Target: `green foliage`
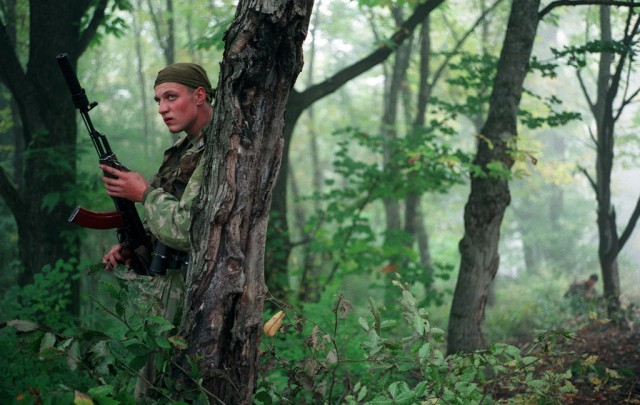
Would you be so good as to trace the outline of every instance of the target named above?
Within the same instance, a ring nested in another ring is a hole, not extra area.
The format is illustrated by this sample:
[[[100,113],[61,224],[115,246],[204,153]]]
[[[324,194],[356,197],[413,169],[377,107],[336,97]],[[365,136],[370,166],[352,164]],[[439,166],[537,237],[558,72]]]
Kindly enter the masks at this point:
[[[65,262],[60,259],[53,266],[49,265],[44,266],[41,272],[35,274],[32,283],[22,287],[13,284],[3,296],[2,305],[6,319],[27,319],[48,325],[54,328],[67,328],[72,324],[72,320],[69,316],[67,310],[70,303],[72,294],[70,281],[78,279],[78,262],[75,258]]]
[[[226,31],[228,27],[232,22],[232,18],[229,18],[225,21],[223,21],[212,27],[202,36],[192,41],[188,46],[196,49],[207,50],[212,48],[220,51],[224,49],[224,45],[223,38]]]
[[[139,371],[151,357],[158,376],[158,384],[152,387],[151,394],[154,403],[175,403],[178,399],[193,403],[203,403],[204,390],[186,391],[169,378],[168,372],[173,350],[185,349],[185,341],[179,336],[169,336],[174,326],[162,316],[153,315],[154,298],[159,296],[158,287],[147,277],[139,277],[132,272],[117,268],[112,276],[101,270],[100,287],[113,300],[108,304],[96,302],[108,317],[99,320],[92,329],[88,325],[51,328],[46,323],[27,320],[32,313],[28,307],[15,314],[23,316],[8,322],[0,335],[0,340],[5,346],[18,348],[8,356],[3,356],[1,365],[6,372],[0,394],[3,404],[12,398],[20,397],[29,402],[43,400],[47,403],[70,403],[73,398],[105,404],[135,404],[133,393]],[[29,307],[42,308],[50,304],[50,297],[41,294],[31,297]],[[44,273],[47,280],[59,282],[48,271]],[[42,318],[47,322],[53,318]],[[97,264],[95,271],[102,266]],[[34,291],[28,287],[27,292]]]
[[[0,330],[0,343],[4,349],[0,361],[3,372],[3,377],[0,383],[0,403],[34,403],[57,404],[72,403],[74,389],[80,389],[91,385],[92,381],[87,370],[78,369],[74,355],[79,347],[72,341],[66,340],[55,346],[56,334],[33,323],[24,321],[14,321],[9,323],[11,327]]]
[[[352,335],[354,327],[348,316],[352,311],[350,304],[340,295],[331,311],[332,316],[326,323],[316,322],[290,307],[284,308],[287,317],[277,336],[263,339],[265,351],[259,388],[254,401],[261,404],[283,403],[334,403],[341,399],[350,404],[476,403],[491,403],[499,397],[510,397],[513,403],[561,403],[563,395],[575,390],[568,380],[572,373],[551,371],[538,375],[532,373],[542,358],[562,358],[553,349],[557,340],[568,338],[566,333],[547,332],[538,336],[529,350],[523,353],[515,347],[499,343],[484,351],[447,356],[442,351],[444,331],[432,325],[426,310],[418,307],[416,298],[401,283],[396,283],[401,289],[400,305],[403,315],[399,318],[385,319],[386,309],[370,298],[370,316],[361,316],[357,323],[361,329],[359,335]],[[301,358],[300,348],[305,348]]]
[[[488,107],[491,89],[490,85],[494,78],[497,65],[497,59],[494,55],[487,54],[462,53],[450,63],[449,67],[451,74],[447,79],[447,83],[452,87],[451,91],[454,97],[464,97],[464,99],[456,102],[448,101],[438,97],[433,97],[430,103],[437,110],[443,110],[450,114],[451,118],[455,118],[460,115],[471,117],[478,116],[486,116],[486,112]]]
[[[566,46],[561,50],[550,48],[556,58],[561,59],[565,59],[569,65],[579,69],[586,67],[588,63],[587,59],[590,55],[604,53],[611,53],[619,55],[626,55],[634,52],[633,47],[624,43],[623,41],[612,41],[594,40],[578,46]]]
[[[330,282],[339,270],[342,277],[351,274],[371,274],[373,270],[384,268],[401,271],[410,280],[430,283],[440,269],[426,269],[420,263],[416,253],[412,248],[412,236],[401,230],[381,232],[376,230],[376,218],[372,211],[381,201],[401,201],[410,195],[419,195],[429,192],[444,192],[454,185],[462,182],[462,165],[468,163],[469,157],[443,140],[449,129],[441,122],[434,120],[429,128],[424,128],[408,134],[402,139],[386,140],[381,136],[366,133],[354,128],[348,128],[335,134],[340,137],[336,143],[334,170],[338,178],[326,180],[328,189],[325,193],[311,197],[323,203],[323,209],[310,219],[306,227],[307,232],[313,233],[309,246],[311,253],[331,259],[324,262],[328,275],[322,284]],[[391,160],[383,167],[381,162],[385,147],[392,151]],[[359,158],[359,151],[364,151],[365,158]]]
[[[129,27],[123,16],[122,12],[132,12],[134,9],[132,3],[128,0],[116,0],[110,5],[112,6],[105,9],[105,16],[100,28],[105,31],[98,30],[92,40],[92,45],[97,45],[101,44],[105,37],[110,35],[119,38],[125,35]],[[92,14],[86,14],[83,18],[82,25],[85,26],[91,22]]]
[[[453,98],[464,97],[463,101],[450,101],[437,97],[432,97],[431,104],[435,112],[446,114],[449,120],[453,120],[461,115],[474,119],[483,118],[487,115],[491,90],[490,86],[496,73],[497,63],[497,58],[489,54],[480,55],[468,53],[461,53],[450,65],[451,74],[447,81],[452,88]],[[541,96],[531,89],[524,89],[523,93],[526,97],[518,111],[518,118],[523,126],[530,129],[538,129],[544,127],[554,128],[581,119],[581,115],[576,112],[559,110],[562,104],[561,100],[555,96]],[[468,165],[470,172],[473,176],[480,177],[494,178],[498,180],[510,180],[527,176],[527,172],[518,168],[514,170],[508,165],[501,161],[492,161],[483,166],[473,165]],[[530,161],[536,163],[536,151],[520,149],[516,137],[506,145],[507,152],[514,162]],[[557,78],[557,65],[552,63],[543,63],[533,57],[528,69],[533,73],[539,73],[542,77]],[[495,144],[483,134],[476,134],[480,142],[484,142],[489,149],[494,149]]]

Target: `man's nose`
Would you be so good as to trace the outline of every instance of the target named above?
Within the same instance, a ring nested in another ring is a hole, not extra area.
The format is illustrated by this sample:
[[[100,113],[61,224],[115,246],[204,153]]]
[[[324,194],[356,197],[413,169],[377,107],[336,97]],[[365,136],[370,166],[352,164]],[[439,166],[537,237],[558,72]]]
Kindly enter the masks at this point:
[[[158,104],[158,112],[161,114],[163,114],[167,112],[168,110],[167,104],[162,101],[161,100]]]

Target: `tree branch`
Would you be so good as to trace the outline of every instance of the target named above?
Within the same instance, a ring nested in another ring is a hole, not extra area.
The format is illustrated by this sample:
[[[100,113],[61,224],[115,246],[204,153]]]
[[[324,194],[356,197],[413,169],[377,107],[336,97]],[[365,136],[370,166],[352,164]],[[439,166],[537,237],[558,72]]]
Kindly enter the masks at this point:
[[[0,54],[3,56],[0,59],[0,79],[12,93],[19,105],[20,104],[24,104],[23,91],[21,91],[21,85],[26,82],[24,72],[10,40],[6,27],[2,21],[0,21]]]
[[[22,206],[23,208],[25,205],[20,197],[17,189],[15,185],[2,165],[0,165],[0,194],[13,214],[16,219],[20,218],[19,214]]]
[[[316,101],[334,92],[347,82],[377,65],[386,59],[390,54],[394,52],[396,47],[408,37],[413,31],[417,25],[423,21],[425,17],[445,0],[430,0],[425,3],[419,4],[415,9],[413,14],[391,37],[387,43],[381,44],[377,50],[373,52],[368,56],[338,72],[333,76],[318,84],[312,86],[301,92],[292,91],[290,95],[288,105],[292,106],[296,106],[296,110],[302,111],[307,107]]]
[[[630,30],[626,29],[625,32],[625,37],[623,42],[626,46],[626,51],[622,53],[611,86],[618,86],[622,76],[622,72],[624,68],[626,58],[629,54],[629,50],[633,45],[633,40],[635,35],[638,31],[640,24],[640,17],[638,17]],[[627,80],[623,97],[623,99],[617,112],[613,118],[616,123],[624,109],[633,99],[638,93],[640,89],[635,92],[628,98],[625,97],[629,84],[629,80]],[[628,77],[630,74],[633,62],[633,54],[630,58],[629,62]],[[630,26],[631,12],[627,21],[627,29]],[[615,92],[613,96],[615,98]]]
[[[596,195],[598,197],[597,186],[594,180],[585,168],[579,165],[578,170],[581,172],[585,175],[592,187]]]
[[[544,9],[540,11],[538,15],[540,20],[542,20],[544,16],[557,7],[564,6],[591,5],[603,5],[623,7],[629,7],[631,8],[640,7],[640,3],[620,1],[596,0],[557,0],[547,5]]]
[[[625,244],[628,240],[632,233],[640,216],[640,197],[639,197],[634,210],[622,234],[618,240],[618,250],[621,251]]]
[[[592,114],[596,114],[594,102],[591,99],[588,93],[588,91],[581,75],[580,69],[577,69],[576,71],[578,82]]]
[[[81,34],[79,40],[77,52],[77,56],[81,55],[86,50],[89,45],[90,41],[94,38],[98,28],[103,22],[105,18],[105,11],[108,1],[109,0],[99,0],[95,7],[94,13],[89,24]]]
[[[482,13],[476,21],[466,33],[458,40],[454,46],[452,51],[448,52],[443,62],[436,71],[432,80],[431,88],[433,88],[446,67],[449,65],[449,62],[457,50],[460,49],[466,40],[475,30],[480,24],[503,0],[496,0],[491,6]]]
[[[630,104],[631,104],[638,94],[640,94],[640,88],[638,88],[627,98],[623,99],[616,115],[615,118],[616,122],[618,120],[624,108]]]

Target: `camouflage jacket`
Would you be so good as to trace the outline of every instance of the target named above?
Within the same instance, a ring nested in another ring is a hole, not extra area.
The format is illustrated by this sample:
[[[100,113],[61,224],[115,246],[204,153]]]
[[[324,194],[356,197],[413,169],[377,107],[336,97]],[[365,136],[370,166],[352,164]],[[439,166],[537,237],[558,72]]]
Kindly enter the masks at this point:
[[[188,137],[182,138],[164,154],[164,160],[157,174],[151,179],[149,188],[145,192],[143,198],[146,225],[151,234],[166,245],[180,251],[190,251],[189,228],[191,220],[190,211],[193,200],[198,194],[202,180],[202,169],[199,164],[204,148],[204,139],[203,135],[208,129],[204,128],[194,142]]]

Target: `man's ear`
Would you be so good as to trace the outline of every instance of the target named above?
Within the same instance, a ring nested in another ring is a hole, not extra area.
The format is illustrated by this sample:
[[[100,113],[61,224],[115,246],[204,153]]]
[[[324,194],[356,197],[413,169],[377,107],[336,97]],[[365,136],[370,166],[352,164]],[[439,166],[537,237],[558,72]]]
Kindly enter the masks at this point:
[[[203,87],[199,87],[194,90],[194,94],[196,101],[198,105],[205,103],[207,97],[206,92]]]

